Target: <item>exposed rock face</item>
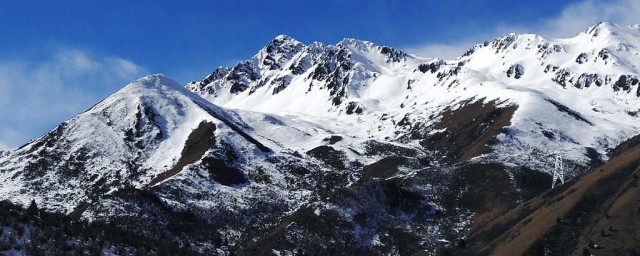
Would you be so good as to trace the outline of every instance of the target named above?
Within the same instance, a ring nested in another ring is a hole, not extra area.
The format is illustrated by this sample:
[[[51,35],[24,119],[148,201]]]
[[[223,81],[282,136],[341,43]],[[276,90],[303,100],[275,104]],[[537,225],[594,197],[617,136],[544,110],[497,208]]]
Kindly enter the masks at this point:
[[[512,77],[516,79],[520,79],[524,73],[524,68],[522,65],[518,64],[514,64],[510,66],[506,73],[507,75],[507,77]]]
[[[277,36],[253,57],[234,66],[217,68],[202,80],[183,87],[160,75],[142,78],[36,140],[0,155],[0,198],[26,204],[34,200],[44,209],[66,213],[75,218],[105,221],[152,239],[168,239],[205,255],[249,254],[311,254],[400,255],[449,253],[478,254],[517,252],[534,254],[544,251],[562,254],[598,249],[611,254],[631,253],[637,242],[615,243],[618,234],[628,242],[638,231],[620,228],[638,210],[628,198],[635,198],[635,139],[621,143],[640,131],[639,29],[601,23],[570,39],[548,40],[536,35],[512,34],[479,44],[455,60],[423,59],[392,48],[349,38],[334,45],[303,44],[287,36]],[[550,168],[556,155],[562,156],[567,183],[550,191]],[[559,239],[565,233],[578,235]]]
[[[288,36],[280,35],[261,50],[250,60],[244,61],[234,68],[219,68],[199,82],[194,82],[187,85],[190,90],[215,98],[230,94],[234,95],[249,90],[249,94],[253,94],[263,88],[273,95],[277,95],[289,87],[292,82],[302,80],[307,91],[318,89],[327,92],[323,96],[334,106],[346,109],[350,108],[345,101],[359,87],[365,86],[369,82],[365,80],[373,79],[381,72],[374,67],[368,66],[380,61],[384,66],[403,65],[417,65],[416,58],[399,50],[384,46],[377,46],[370,42],[348,39],[342,41],[335,45],[324,45],[320,43],[305,45]]]

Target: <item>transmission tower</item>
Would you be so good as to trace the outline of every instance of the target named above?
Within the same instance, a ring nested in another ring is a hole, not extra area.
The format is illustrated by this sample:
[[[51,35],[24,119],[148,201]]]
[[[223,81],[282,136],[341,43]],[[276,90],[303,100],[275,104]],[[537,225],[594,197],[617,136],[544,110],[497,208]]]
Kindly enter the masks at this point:
[[[555,155],[554,168],[553,173],[552,184],[551,188],[553,189],[555,186],[558,180],[560,180],[560,184],[564,184],[564,175],[563,160],[561,156],[560,150],[556,150],[554,154]],[[556,137],[556,143],[560,144],[560,136]]]
[[[553,172],[552,189],[554,188],[557,181],[559,179],[561,184],[565,183],[564,182],[564,176],[563,161],[560,155],[556,155],[555,158],[555,166]]]

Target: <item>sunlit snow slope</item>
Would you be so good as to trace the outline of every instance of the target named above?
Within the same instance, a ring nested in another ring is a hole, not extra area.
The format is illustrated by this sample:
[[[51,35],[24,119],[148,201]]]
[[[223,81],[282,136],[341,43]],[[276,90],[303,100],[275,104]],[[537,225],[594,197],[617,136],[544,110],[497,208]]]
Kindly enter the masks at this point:
[[[191,93],[175,82],[161,75],[152,75],[135,81],[80,115],[63,123],[49,133],[0,158],[0,194],[3,199],[9,199],[25,204],[35,198],[39,202],[46,202],[45,207],[69,212],[82,203],[97,202],[102,196],[127,188],[140,188],[159,184],[167,179],[179,179],[183,165],[203,166],[202,159],[220,154],[237,154],[240,159],[236,159],[235,165],[262,165],[266,156],[294,151],[283,146],[277,141],[286,138],[302,141],[313,135],[299,130],[296,125],[313,131],[312,125],[280,120],[274,116],[251,113],[240,114],[222,109]],[[192,147],[189,138],[203,124],[208,124],[209,130],[194,138],[196,142],[213,136],[211,143],[203,145],[199,155],[184,147]],[[161,175],[177,166],[178,175]],[[214,177],[208,184],[224,183]],[[243,180],[244,174],[239,170],[238,179]],[[254,122],[254,127],[243,120]],[[182,160],[191,157],[191,161]]]
[[[27,205],[33,198],[41,208],[63,212],[75,217],[109,221],[151,237],[184,241],[206,255],[242,252],[252,255],[278,250],[288,252],[315,247],[315,254],[331,254],[328,248],[344,247],[346,254],[398,254],[410,254],[422,250],[436,250],[445,242],[463,238],[468,230],[488,222],[548,189],[555,155],[564,158],[566,181],[608,161],[611,149],[640,131],[640,27],[600,23],[569,39],[546,39],[536,35],[512,34],[479,44],[454,61],[416,57],[393,48],[348,38],[332,46],[316,42],[307,46],[285,35],[278,36],[253,57],[233,67],[219,67],[202,80],[182,86],[161,75],[148,76],[135,81],[78,116],[16,150],[0,152],[0,198]]]
[[[377,46],[369,42],[346,39],[335,45],[316,43],[305,45],[287,36],[278,36],[252,58],[232,68],[220,67],[202,81],[188,84],[187,88],[202,95],[213,103],[226,107],[291,116],[316,123],[328,129],[362,138],[366,137],[406,142],[402,138],[419,128],[423,134],[438,133],[437,125],[446,110],[456,109],[475,101],[497,102],[499,106],[518,106],[510,123],[496,138],[500,143],[491,144],[495,153],[490,157],[500,157],[505,161],[545,169],[550,154],[559,154],[580,166],[599,158],[606,160],[606,150],[636,133],[639,127],[640,95],[639,75],[640,53],[640,26],[625,27],[603,22],[572,38],[562,39],[549,39],[529,34],[512,34],[475,46],[456,60],[423,59],[388,47]]]

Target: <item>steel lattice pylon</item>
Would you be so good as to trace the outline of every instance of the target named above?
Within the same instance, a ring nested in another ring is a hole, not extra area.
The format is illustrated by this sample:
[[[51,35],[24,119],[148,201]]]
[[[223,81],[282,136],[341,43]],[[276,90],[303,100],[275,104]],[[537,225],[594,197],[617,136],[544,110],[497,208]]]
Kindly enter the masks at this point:
[[[565,183],[564,182],[564,177],[563,162],[562,158],[558,155],[555,158],[555,166],[553,172],[553,178],[552,185],[552,189],[554,188],[556,183],[558,180],[559,179],[561,184]]]

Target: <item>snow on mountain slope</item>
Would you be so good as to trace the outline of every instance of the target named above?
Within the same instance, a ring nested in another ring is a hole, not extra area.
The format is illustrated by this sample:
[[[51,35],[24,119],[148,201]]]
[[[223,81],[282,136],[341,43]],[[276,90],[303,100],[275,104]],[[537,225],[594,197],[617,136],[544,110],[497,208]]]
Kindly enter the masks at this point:
[[[334,46],[316,43],[306,46],[288,36],[279,36],[248,61],[242,62],[233,68],[219,68],[200,82],[189,83],[186,87],[214,103],[225,107],[285,115],[319,124],[329,129],[360,138],[373,138],[415,144],[402,138],[411,132],[418,132],[426,136],[441,133],[436,127],[445,111],[457,109],[476,101],[499,102],[498,107],[518,106],[509,124],[496,138],[501,143],[494,143],[491,158],[500,157],[503,161],[548,170],[549,155],[558,152],[575,165],[569,175],[584,171],[584,166],[598,158],[606,159],[606,150],[635,134],[639,127],[640,95],[639,71],[640,31],[638,26],[624,27],[608,23],[600,23],[571,38],[549,40],[536,35],[509,35],[477,45],[456,60],[422,59],[391,48],[347,38]]]
[[[224,254],[246,248],[248,254],[277,247],[289,253],[309,245],[326,254],[334,238],[344,249],[355,253],[390,254],[399,246],[409,255],[417,250],[438,248],[440,239],[459,239],[470,225],[480,225],[548,189],[550,166],[554,153],[564,157],[568,176],[574,177],[607,160],[608,150],[638,132],[640,107],[638,75],[640,26],[623,27],[603,22],[569,39],[547,39],[534,35],[510,35],[477,45],[456,60],[424,59],[366,41],[346,39],[335,45],[303,44],[287,36],[278,36],[250,59],[231,68],[221,67],[201,81],[181,86],[159,74],[141,78],[46,135],[10,152],[0,153],[0,198],[26,204],[33,198],[42,207],[68,213],[76,217],[106,220],[157,238],[170,237],[189,243],[205,254]]]
[[[372,43],[353,39],[346,39],[335,45],[326,46],[317,42],[307,46],[287,36],[281,35],[276,38],[249,60],[241,62],[233,68],[220,67],[202,81],[189,84],[187,88],[200,93],[217,104],[229,107],[246,109],[264,112],[299,113],[319,115],[333,109],[338,109],[345,112],[357,111],[357,102],[344,102],[351,95],[356,96],[368,92],[363,87],[372,84],[380,74],[384,74],[386,78],[398,75],[397,83],[406,84],[402,77],[407,68],[416,66],[422,60],[392,48],[376,46]],[[273,65],[275,59],[279,61]]]
[[[68,211],[80,201],[89,199],[93,184],[104,184],[103,189],[108,191],[115,190],[126,182],[134,186],[140,187],[165,166],[170,165],[175,162],[190,131],[203,120],[214,121],[206,112],[197,107],[177,84],[161,76],[149,76],[132,83],[77,117],[65,122],[46,135],[27,144],[1,159],[2,179],[6,186],[2,187],[2,196],[17,201],[28,202],[33,197],[52,203],[51,207]],[[26,189],[31,186],[38,188],[37,191]],[[55,191],[61,194],[53,194],[48,191]]]
[[[227,111],[213,105],[161,75],[155,75],[142,78],[130,84],[77,117],[65,122],[47,134],[0,158],[0,181],[3,185],[0,189],[1,198],[27,204],[33,197],[39,202],[46,202],[43,207],[70,212],[81,203],[94,202],[103,196],[125,188],[141,188],[149,185],[155,177],[177,165],[183,156],[185,144],[191,133],[203,123],[213,123],[217,145],[211,145],[191,162],[202,165],[198,160],[211,155],[224,145],[244,160],[236,160],[238,167],[241,162],[261,165],[266,161],[264,156],[292,152],[290,148],[282,146],[280,141],[292,140],[314,141],[306,138],[313,135],[300,129],[314,131],[313,125],[286,120],[282,121],[278,116],[246,113],[242,115],[232,111]],[[249,120],[257,126],[250,126],[243,120]],[[306,143],[300,143],[299,147],[305,148]],[[272,172],[276,177],[278,172]]]
[[[41,208],[58,211],[92,220],[116,221],[128,224],[127,228],[133,228],[140,223],[155,223],[159,229],[152,231],[156,234],[170,232],[161,228],[175,212],[186,211],[197,214],[199,222],[183,225],[210,225],[213,234],[198,243],[205,248],[211,245],[209,239],[229,239],[238,243],[243,239],[253,239],[252,232],[240,237],[237,232],[253,227],[255,233],[273,225],[283,216],[301,206],[357,180],[361,173],[353,171],[386,156],[388,152],[383,149],[389,147],[411,152],[413,156],[421,156],[420,150],[403,145],[373,141],[365,138],[356,138],[326,129],[312,122],[277,115],[219,108],[161,75],[152,75],[135,81],[78,116],[65,122],[49,133],[0,158],[0,198],[26,205],[34,198]],[[160,204],[151,209],[139,200],[149,197],[149,190]],[[139,229],[152,232],[146,224]],[[194,237],[181,237],[190,241]],[[142,222],[140,218],[149,218]]]
[[[493,42],[479,45],[457,60],[464,68],[461,76],[474,77],[484,86],[488,85],[500,87],[493,93],[520,105],[512,121],[510,134],[517,134],[515,144],[524,147],[528,145],[542,145],[550,151],[557,151],[576,161],[584,152],[583,147],[592,147],[604,155],[606,149],[616,145],[621,141],[634,135],[638,129],[638,117],[636,112],[640,108],[638,74],[640,35],[637,26],[623,27],[608,23],[601,23],[572,38],[547,40],[537,35],[511,35],[499,38]],[[462,78],[459,86],[474,86],[474,82],[464,83],[470,78]],[[559,141],[558,145],[545,140],[541,133],[550,138]],[[502,153],[513,152],[512,148],[504,147]]]

